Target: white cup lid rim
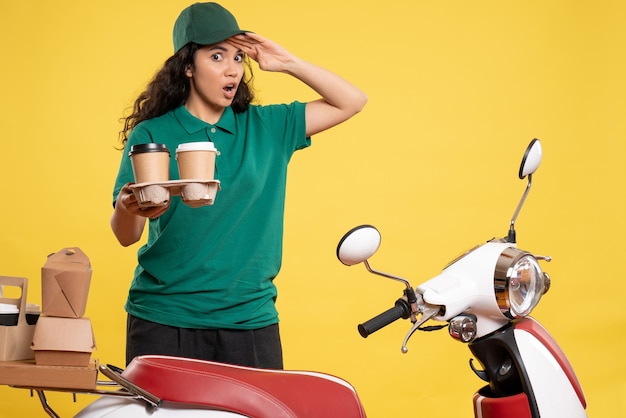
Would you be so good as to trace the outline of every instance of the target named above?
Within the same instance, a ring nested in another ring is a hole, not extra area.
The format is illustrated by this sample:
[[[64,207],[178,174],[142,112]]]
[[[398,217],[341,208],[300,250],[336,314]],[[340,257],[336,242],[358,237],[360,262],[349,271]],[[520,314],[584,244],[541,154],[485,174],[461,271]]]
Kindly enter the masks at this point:
[[[19,310],[17,306],[12,304],[0,303],[0,314],[6,314],[19,313]]]
[[[211,151],[216,151],[215,143],[207,141],[205,142],[194,142],[182,143],[177,146],[177,151],[195,151],[199,150],[202,151],[206,150]]]

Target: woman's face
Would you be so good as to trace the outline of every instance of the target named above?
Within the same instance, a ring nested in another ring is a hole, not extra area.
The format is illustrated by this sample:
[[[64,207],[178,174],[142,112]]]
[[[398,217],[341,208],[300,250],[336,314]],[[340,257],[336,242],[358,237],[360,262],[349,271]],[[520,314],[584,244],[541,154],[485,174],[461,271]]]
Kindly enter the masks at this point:
[[[225,42],[199,48],[196,52],[194,58],[194,64],[186,70],[186,74],[190,79],[190,93],[186,104],[194,107],[200,105],[220,112],[225,108],[231,105],[238,87],[244,75],[244,52]]]

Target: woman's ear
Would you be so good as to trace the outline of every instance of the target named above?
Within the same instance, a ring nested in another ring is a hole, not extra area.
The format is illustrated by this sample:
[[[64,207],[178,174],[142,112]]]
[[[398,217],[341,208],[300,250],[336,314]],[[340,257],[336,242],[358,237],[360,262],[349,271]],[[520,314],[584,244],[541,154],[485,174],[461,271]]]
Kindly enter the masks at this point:
[[[192,78],[193,75],[192,66],[191,64],[188,64],[185,69],[185,74],[188,78]]]

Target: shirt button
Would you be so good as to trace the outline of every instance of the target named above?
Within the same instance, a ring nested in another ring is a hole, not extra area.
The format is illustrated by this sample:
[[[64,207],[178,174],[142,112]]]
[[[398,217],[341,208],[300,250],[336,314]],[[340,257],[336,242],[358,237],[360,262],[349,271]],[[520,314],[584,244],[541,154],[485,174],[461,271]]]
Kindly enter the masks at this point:
[[[211,129],[211,133],[215,133],[216,132],[216,128],[212,127]]]

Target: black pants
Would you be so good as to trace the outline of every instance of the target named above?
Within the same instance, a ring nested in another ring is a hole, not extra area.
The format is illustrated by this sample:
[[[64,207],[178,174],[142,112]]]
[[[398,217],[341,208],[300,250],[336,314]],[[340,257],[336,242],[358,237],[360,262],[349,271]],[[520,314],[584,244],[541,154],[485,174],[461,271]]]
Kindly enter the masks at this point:
[[[175,356],[213,361],[243,366],[274,369],[283,369],[282,349],[278,324],[255,330],[211,329],[195,329],[179,328],[146,321],[128,314],[127,326],[126,360],[127,364],[136,356],[149,354]]]

